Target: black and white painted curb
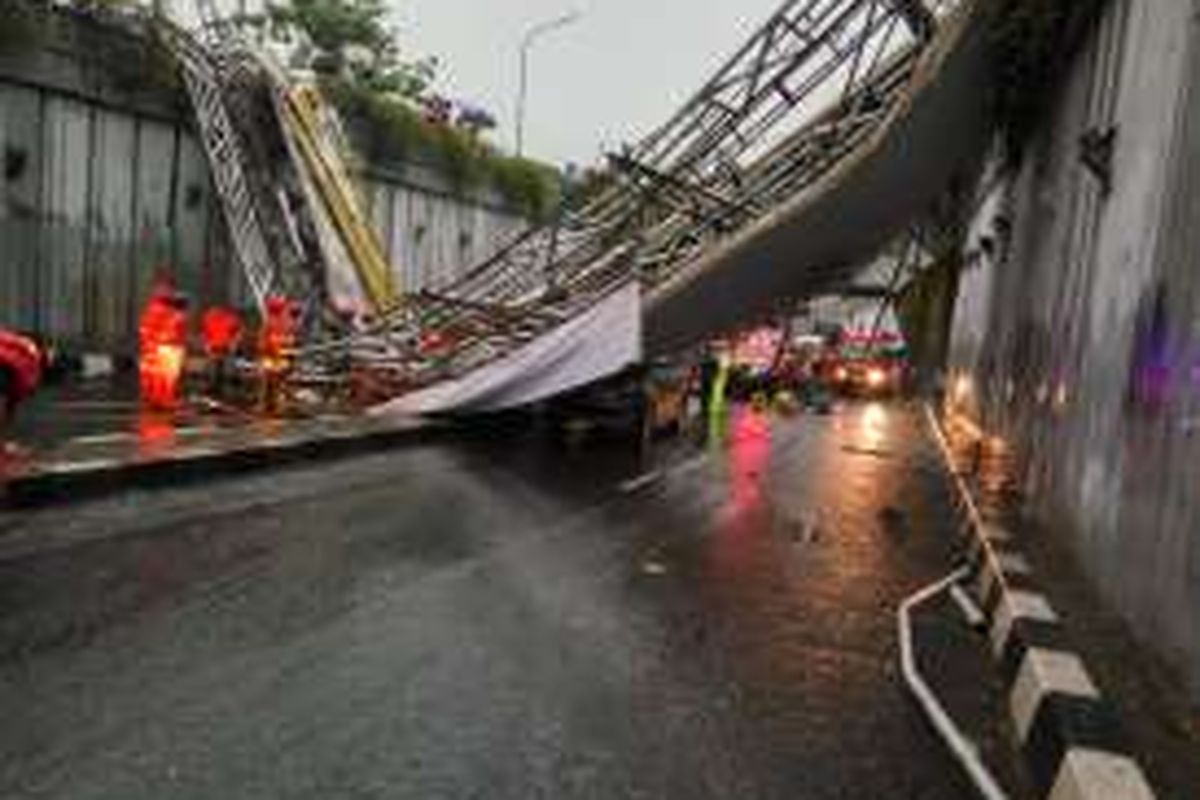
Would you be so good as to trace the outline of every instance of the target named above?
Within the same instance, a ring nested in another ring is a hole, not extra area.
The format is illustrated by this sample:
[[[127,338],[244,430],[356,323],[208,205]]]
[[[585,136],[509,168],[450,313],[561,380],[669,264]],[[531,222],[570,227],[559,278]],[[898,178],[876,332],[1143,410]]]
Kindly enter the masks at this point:
[[[949,448],[934,413],[927,408],[929,423],[958,487],[960,505],[967,518],[970,537],[966,581],[984,614],[989,647],[1007,686],[1010,716],[1019,745],[1028,762],[1038,796],[1054,800],[1151,800],[1156,797],[1136,759],[1129,753],[1116,709],[1101,693],[1082,660],[1069,644],[1060,618],[1049,599],[1038,590],[1036,574],[1008,531],[983,520],[964,482],[954,470]]]

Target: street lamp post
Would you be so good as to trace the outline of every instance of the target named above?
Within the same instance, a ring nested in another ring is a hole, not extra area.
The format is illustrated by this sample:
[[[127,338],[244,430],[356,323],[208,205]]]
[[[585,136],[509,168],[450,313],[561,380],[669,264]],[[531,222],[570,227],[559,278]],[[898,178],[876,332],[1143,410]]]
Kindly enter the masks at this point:
[[[523,156],[525,111],[527,100],[529,51],[537,39],[543,35],[567,26],[576,21],[582,16],[582,12],[574,10],[566,14],[537,24],[529,28],[522,37],[520,47],[519,85],[516,106],[516,138],[515,149],[518,156]]]

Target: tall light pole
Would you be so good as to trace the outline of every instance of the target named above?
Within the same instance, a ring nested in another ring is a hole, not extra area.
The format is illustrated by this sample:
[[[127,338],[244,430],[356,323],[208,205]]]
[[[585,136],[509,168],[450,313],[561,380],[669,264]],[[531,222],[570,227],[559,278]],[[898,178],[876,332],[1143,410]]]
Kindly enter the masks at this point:
[[[516,105],[516,136],[515,149],[518,156],[523,155],[525,111],[527,99],[529,50],[539,37],[567,26],[581,18],[583,13],[577,9],[563,15],[534,25],[527,30],[521,39],[518,95]]]

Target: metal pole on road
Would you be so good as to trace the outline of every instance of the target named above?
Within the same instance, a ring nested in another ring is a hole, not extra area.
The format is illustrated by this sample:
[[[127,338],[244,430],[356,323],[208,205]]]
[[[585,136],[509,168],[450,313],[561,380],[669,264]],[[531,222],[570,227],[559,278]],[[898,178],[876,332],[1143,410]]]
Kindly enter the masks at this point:
[[[528,68],[529,52],[536,40],[543,35],[565,27],[579,20],[584,14],[579,10],[573,10],[563,15],[537,24],[528,29],[522,37],[520,47],[519,82],[516,106],[516,132],[515,151],[518,156],[523,156],[525,111],[527,102],[528,82]]]

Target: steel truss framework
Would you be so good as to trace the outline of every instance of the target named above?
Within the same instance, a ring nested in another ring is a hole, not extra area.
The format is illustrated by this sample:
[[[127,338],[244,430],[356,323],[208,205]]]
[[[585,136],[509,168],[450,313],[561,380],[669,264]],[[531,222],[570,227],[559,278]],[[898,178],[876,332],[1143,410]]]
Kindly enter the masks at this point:
[[[394,374],[400,391],[464,373],[506,353],[567,320],[636,277],[649,292],[677,274],[704,251],[741,230],[821,179],[872,136],[903,94],[922,49],[936,31],[937,19],[955,0],[787,0],[676,114],[642,141],[609,157],[610,185],[591,202],[552,225],[532,229],[454,282],[407,296],[401,305],[356,334],[313,343],[301,352],[301,363],[309,372],[340,375],[352,364],[369,364],[376,372]],[[220,23],[210,0],[196,0],[212,29]]]

